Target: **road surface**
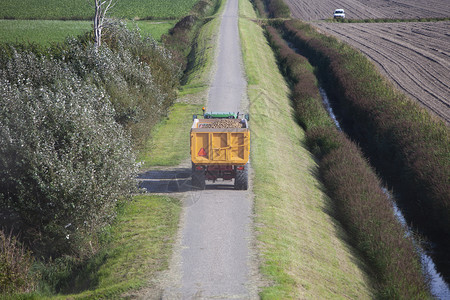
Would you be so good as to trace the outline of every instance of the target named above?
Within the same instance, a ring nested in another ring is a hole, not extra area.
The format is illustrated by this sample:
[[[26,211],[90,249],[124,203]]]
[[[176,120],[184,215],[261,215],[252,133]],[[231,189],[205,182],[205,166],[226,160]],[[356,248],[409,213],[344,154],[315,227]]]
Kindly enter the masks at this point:
[[[164,290],[159,298],[168,299],[253,299],[258,298],[254,280],[257,268],[252,257],[252,195],[250,191],[235,191],[232,182],[208,182],[204,191],[190,190],[189,179],[190,164],[176,169],[151,171],[140,177],[149,192],[183,193],[184,207],[178,241],[174,253],[168,274],[161,281]],[[221,21],[215,70],[208,97],[207,111],[243,111],[246,105],[246,82],[243,71],[238,28],[238,0],[228,0]],[[249,183],[251,189],[251,177]]]

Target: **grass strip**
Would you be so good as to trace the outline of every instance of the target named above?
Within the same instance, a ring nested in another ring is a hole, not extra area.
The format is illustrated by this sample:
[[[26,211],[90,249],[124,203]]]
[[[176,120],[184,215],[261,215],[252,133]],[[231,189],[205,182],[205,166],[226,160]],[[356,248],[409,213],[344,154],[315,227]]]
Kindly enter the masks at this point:
[[[142,162],[141,171],[153,166],[176,166],[189,157],[190,130],[192,123],[192,114],[201,114],[201,105],[188,104],[182,103],[176,103],[171,108],[168,116],[164,120],[154,127],[152,134],[152,138],[147,143],[144,149],[140,153],[138,160]]]
[[[329,95],[336,104],[335,113],[344,121],[340,123],[347,133],[360,144],[363,150],[386,182],[399,194],[399,203],[404,209],[406,218],[418,228],[445,253],[450,252],[450,242],[446,237],[450,236],[450,153],[450,131],[444,122],[430,115],[427,111],[398,91],[378,72],[376,68],[363,54],[332,37],[321,35],[309,25],[296,21],[288,21],[283,24],[291,42],[315,65]],[[450,269],[447,259],[446,269]]]
[[[142,287],[148,284],[149,279],[157,272],[168,268],[168,262],[171,255],[171,247],[176,235],[181,207],[179,200],[170,197],[141,195],[134,197],[132,202],[124,208],[123,213],[118,217],[117,222],[111,229],[109,246],[105,252],[98,254],[102,259],[93,261],[94,267],[88,265],[85,273],[81,272],[78,276],[79,283],[87,279],[97,283],[94,289],[75,295],[65,295],[57,298],[66,299],[71,296],[76,299],[91,298],[101,299],[118,297],[124,292]]]
[[[420,299],[431,298],[421,266],[419,255],[411,238],[406,236],[405,229],[395,218],[391,201],[382,189],[381,184],[375,173],[371,168],[356,145],[349,140],[343,133],[338,131],[324,108],[312,67],[305,58],[296,53],[280,36],[276,29],[269,26],[267,30],[269,40],[278,58],[281,70],[292,83],[292,99],[299,122],[306,131],[307,135],[306,143],[314,154],[319,158],[320,174],[329,195],[335,203],[337,218],[342,222],[352,238],[352,242],[364,255],[373,271],[374,279],[377,283],[377,298],[384,299]]]
[[[40,292],[29,294],[3,295],[8,299],[116,299],[124,297],[124,293],[129,293],[143,287],[152,288],[150,280],[157,272],[167,269],[172,250],[172,245],[175,239],[181,210],[181,205],[178,199],[164,196],[139,195],[133,197],[132,201],[123,207],[114,224],[105,229],[103,247],[95,256],[81,264],[63,264],[57,268],[58,272],[46,271],[47,282],[41,287]],[[59,289],[59,294],[55,295],[51,292],[55,287]],[[57,282],[57,286],[45,287],[51,282]]]
[[[243,56],[248,82],[248,95],[250,102],[252,140],[251,161],[254,172],[253,185],[255,196],[255,220],[261,262],[261,272],[269,284],[263,288],[260,295],[262,299],[337,299],[341,298],[372,299],[372,291],[364,269],[364,263],[345,241],[348,237],[340,225],[330,214],[334,209],[330,200],[322,191],[323,187],[316,178],[317,166],[311,155],[303,146],[305,139],[304,131],[295,123],[289,99],[289,89],[278,69],[276,61],[264,36],[263,29],[249,19],[256,18],[252,6],[248,1],[240,1],[240,15],[239,26]]]

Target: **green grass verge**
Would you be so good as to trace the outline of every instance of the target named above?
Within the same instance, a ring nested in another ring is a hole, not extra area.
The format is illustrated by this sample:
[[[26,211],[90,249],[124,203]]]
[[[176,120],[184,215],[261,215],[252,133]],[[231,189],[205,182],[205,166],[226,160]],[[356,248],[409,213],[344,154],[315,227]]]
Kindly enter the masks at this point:
[[[178,103],[172,107],[167,119],[166,118],[153,129],[152,138],[141,152],[138,158],[142,163],[141,169],[144,170],[154,166],[174,166],[179,164],[185,159],[189,158],[189,153],[190,129],[192,125],[192,114],[201,114],[201,105]]]
[[[188,67],[184,81],[184,84],[180,90],[182,96],[183,95],[197,93],[205,90],[209,87],[211,75],[212,67],[214,63],[215,55],[217,47],[217,41],[220,22],[220,16],[225,6],[226,1],[221,1],[220,7],[214,16],[208,18],[206,23],[202,26],[194,43]]]
[[[171,247],[177,231],[181,206],[177,199],[161,196],[138,195],[134,197],[132,202],[125,207],[123,213],[119,216],[116,224],[111,229],[111,241],[104,253],[100,253],[100,257],[104,256],[104,260],[92,261],[97,266],[93,268],[93,272],[79,275],[80,279],[91,278],[97,282],[97,286],[93,289],[76,295],[67,295],[55,297],[59,299],[75,298],[73,299],[91,298],[102,299],[119,297],[122,293],[148,285],[149,280],[157,272],[168,268],[169,259],[171,255]]]
[[[289,89],[278,69],[276,61],[260,27],[250,20],[256,17],[250,3],[246,0],[240,2],[241,17],[239,24],[244,62],[249,83],[248,94],[250,101],[252,140],[252,167],[254,171],[255,217],[258,245],[260,252],[262,274],[271,284],[263,288],[260,295],[264,299],[337,299],[341,298],[368,299],[372,298],[372,290],[369,285],[362,261],[344,241],[348,237],[337,221],[332,218],[328,212],[333,210],[331,202],[322,191],[323,188],[316,177],[317,166],[309,152],[304,148],[305,134],[295,122],[289,98]]]
[[[139,195],[133,197],[132,201],[124,206],[116,221],[107,231],[105,237],[107,242],[103,243],[103,248],[92,258],[81,266],[76,267],[75,272],[66,274],[65,285],[74,290],[83,291],[78,293],[52,295],[35,293],[31,294],[10,295],[5,299],[113,299],[124,298],[124,293],[131,293],[143,287],[151,291],[152,285],[149,280],[158,272],[167,269],[177,231],[181,209],[181,203],[177,199],[165,196]],[[50,276],[61,276],[57,273]]]
[[[13,0],[2,0],[0,8],[0,18],[9,19],[63,19],[90,20],[94,14],[93,1],[79,0],[30,0],[18,2]],[[134,1],[112,1],[117,4],[110,10],[111,15],[118,18],[137,19],[149,19],[147,18],[158,19],[179,18],[188,13],[198,0],[136,0]]]

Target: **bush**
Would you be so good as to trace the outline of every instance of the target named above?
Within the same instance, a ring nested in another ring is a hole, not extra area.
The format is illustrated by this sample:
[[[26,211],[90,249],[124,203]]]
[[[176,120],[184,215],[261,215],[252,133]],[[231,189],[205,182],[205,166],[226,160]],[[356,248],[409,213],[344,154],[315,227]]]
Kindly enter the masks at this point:
[[[143,37],[138,30],[128,30],[124,24],[116,21],[110,24],[103,34],[104,46],[98,49],[94,47],[91,34],[89,33],[81,37],[68,39],[65,43],[55,45],[49,49],[44,49],[34,45],[14,47],[3,47],[0,57],[0,69],[7,69],[12,80],[16,80],[18,76],[24,76],[32,82],[33,86],[48,85],[58,80],[58,74],[53,74],[54,66],[46,68],[47,72],[43,73],[34,67],[28,69],[26,65],[19,65],[20,70],[15,70],[6,66],[14,62],[14,52],[23,52],[32,53],[38,57],[47,57],[49,62],[57,65],[62,63],[69,69],[81,80],[93,83],[98,88],[105,91],[115,111],[114,119],[131,133],[134,147],[139,148],[149,136],[150,129],[160,120],[161,116],[165,116],[176,98],[176,92],[182,72],[181,66],[174,64],[172,54],[150,37]],[[31,60],[29,64],[36,64]]]
[[[297,121],[306,130],[319,126],[334,127],[334,125],[323,106],[318,86],[317,80],[313,72],[314,70],[305,57],[299,55],[292,50],[284,40],[280,36],[275,28],[268,26],[267,31],[268,39],[278,58],[280,69],[287,79],[291,81],[292,88],[291,88],[293,103],[295,109]]]
[[[282,0],[264,0],[264,2],[271,18],[290,18],[291,14],[289,6]]]
[[[194,6],[189,15],[186,16],[176,23],[176,25],[170,30],[168,34],[162,36],[163,43],[171,52],[174,60],[176,64],[181,66],[182,70],[186,71],[190,68],[189,64],[191,63],[192,55],[195,51],[195,40],[200,26],[209,21],[206,17],[215,13],[221,5],[222,0],[203,0],[198,2]]]
[[[24,235],[39,255],[56,256],[69,253],[82,257],[96,251],[92,246],[93,235],[113,220],[117,203],[122,200],[134,189],[136,171],[135,158],[132,152],[129,136],[114,119],[115,112],[104,92],[93,85],[82,81],[70,70],[68,65],[52,59],[37,58],[33,53],[15,53],[6,70],[0,71],[0,205],[9,207],[16,211],[28,227],[28,231]]]
[[[250,0],[254,8],[254,9],[259,17],[263,18],[267,18],[266,9],[263,0]]]
[[[24,246],[19,243],[12,235],[7,236],[4,232],[0,230],[0,295],[3,295],[15,292],[29,292],[33,290],[35,286],[35,278],[30,271],[33,263],[33,259],[30,251],[27,251]]]

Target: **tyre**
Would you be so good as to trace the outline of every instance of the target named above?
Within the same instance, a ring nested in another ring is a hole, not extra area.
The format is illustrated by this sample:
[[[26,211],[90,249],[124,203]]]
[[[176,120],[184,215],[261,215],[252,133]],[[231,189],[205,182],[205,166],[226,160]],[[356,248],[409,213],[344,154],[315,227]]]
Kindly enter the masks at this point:
[[[236,175],[235,179],[234,188],[237,190],[247,190],[248,188],[248,164],[246,164],[243,170],[238,170],[237,168],[235,169]]]
[[[192,166],[192,173],[191,184],[194,188],[202,190],[204,190],[206,185],[205,180],[206,179],[205,172],[202,168],[202,170],[198,170],[196,169],[194,163]]]

